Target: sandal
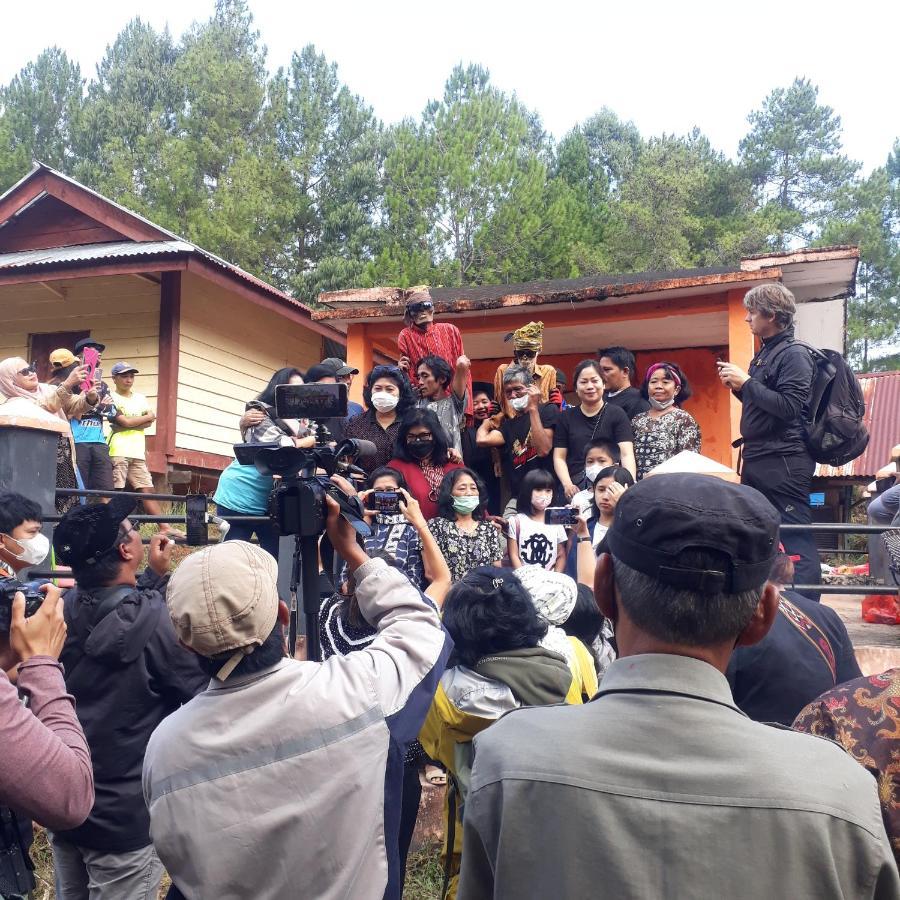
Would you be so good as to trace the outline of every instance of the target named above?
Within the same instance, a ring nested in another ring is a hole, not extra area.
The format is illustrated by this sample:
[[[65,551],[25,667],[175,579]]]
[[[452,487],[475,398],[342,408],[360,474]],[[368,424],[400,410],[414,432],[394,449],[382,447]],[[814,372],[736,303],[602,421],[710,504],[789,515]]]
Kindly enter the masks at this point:
[[[438,766],[431,764],[426,764],[420,774],[420,782],[423,787],[441,787],[447,784],[447,776],[445,771]]]

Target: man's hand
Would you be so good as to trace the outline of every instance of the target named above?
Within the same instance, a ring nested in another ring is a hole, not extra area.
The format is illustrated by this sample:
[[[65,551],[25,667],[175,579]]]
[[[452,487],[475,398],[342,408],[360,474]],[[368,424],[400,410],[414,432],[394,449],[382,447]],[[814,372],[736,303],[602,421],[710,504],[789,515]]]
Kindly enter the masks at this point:
[[[398,368],[409,376],[410,368],[410,360],[408,356],[404,355],[399,358],[398,363]]]
[[[345,560],[351,573],[368,561],[369,557],[358,543],[355,530],[340,513],[340,507],[335,499],[326,494],[325,498],[326,508],[326,531],[336,554]],[[333,480],[338,476],[332,476]]]
[[[725,386],[732,390],[739,390],[749,380],[750,376],[740,368],[730,363],[724,362],[717,363],[719,378]]]
[[[70,390],[74,389],[77,385],[86,380],[89,370],[87,366],[81,366],[72,370],[63,383],[66,388]]]
[[[421,528],[427,527],[427,524],[418,501],[410,495],[408,491],[402,488],[398,488],[398,492],[401,494],[400,509],[404,516],[414,527]]]
[[[463,458],[461,454],[454,448],[450,447],[447,452],[449,461],[455,463],[463,464]]]
[[[540,388],[533,383],[527,386],[527,391],[529,403],[527,407],[529,411],[539,409],[542,401],[542,396]]]
[[[48,656],[58,660],[65,641],[67,628],[64,617],[62,595],[59,589],[51,584],[45,584],[39,589],[46,595],[41,606],[34,615],[25,618],[25,598],[21,592],[16,592],[12,607],[10,638],[10,646],[13,653],[21,663],[35,656]]]
[[[571,482],[564,486],[564,490],[566,499],[571,499],[581,490]]]
[[[174,543],[171,539],[160,533],[157,533],[150,539],[148,564],[151,570],[160,577],[164,576],[168,574],[171,562]]]
[[[468,371],[471,367],[471,361],[467,356],[463,354],[458,357],[456,361],[456,371]]]
[[[245,411],[239,422],[239,429],[243,431],[260,425],[266,417],[265,413],[261,410],[255,408]]]

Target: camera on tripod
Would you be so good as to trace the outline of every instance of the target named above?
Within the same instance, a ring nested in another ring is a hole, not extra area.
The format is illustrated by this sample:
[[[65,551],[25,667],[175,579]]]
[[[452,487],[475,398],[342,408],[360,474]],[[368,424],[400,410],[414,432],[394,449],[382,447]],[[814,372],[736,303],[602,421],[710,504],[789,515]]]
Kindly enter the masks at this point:
[[[347,416],[347,386],[343,384],[312,384],[308,385],[281,385],[276,388],[275,414],[280,419],[309,419],[315,424],[317,444],[312,448],[281,447],[262,444],[234,444],[236,460],[244,465],[254,465],[261,474],[280,477],[270,499],[269,513],[282,535],[312,536],[321,534],[325,530],[326,512],[325,495],[331,496],[338,504],[342,514],[362,536],[368,535],[370,530],[363,518],[363,507],[357,498],[346,493],[329,479],[335,474],[350,478],[355,474],[365,476],[365,472],[354,465],[359,456],[375,453],[377,448],[371,442],[352,439],[334,442],[327,426],[327,420]]]

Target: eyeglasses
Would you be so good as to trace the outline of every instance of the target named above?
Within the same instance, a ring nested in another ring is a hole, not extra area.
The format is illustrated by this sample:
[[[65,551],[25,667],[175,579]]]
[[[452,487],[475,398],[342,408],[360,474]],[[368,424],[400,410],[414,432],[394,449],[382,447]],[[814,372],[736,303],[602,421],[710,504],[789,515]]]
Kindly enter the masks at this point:
[[[406,444],[424,444],[433,442],[433,436],[430,434],[425,434],[421,435],[408,435],[406,439]]]
[[[425,311],[429,311],[433,309],[433,303],[430,301],[422,301],[410,304],[406,307],[408,312],[414,315]]]
[[[535,358],[537,354],[536,351],[522,349],[524,350],[516,350],[514,354],[516,358],[529,359]]]
[[[22,376],[26,376],[36,374],[36,364],[32,363],[32,364],[20,370],[16,374]]]

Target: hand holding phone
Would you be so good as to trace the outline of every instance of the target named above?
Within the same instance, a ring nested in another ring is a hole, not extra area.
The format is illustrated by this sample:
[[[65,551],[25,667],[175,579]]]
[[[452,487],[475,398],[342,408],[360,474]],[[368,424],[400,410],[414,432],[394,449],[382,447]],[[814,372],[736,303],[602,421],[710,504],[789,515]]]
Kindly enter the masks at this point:
[[[567,506],[565,507],[549,507],[545,509],[544,518],[545,525],[556,525],[571,526],[575,525],[577,521],[578,511],[572,507]]]
[[[82,357],[83,359],[83,364],[87,371],[84,379],[80,385],[82,391],[86,393],[94,388],[95,375],[100,359],[100,354],[96,348],[88,346],[84,348]]]

